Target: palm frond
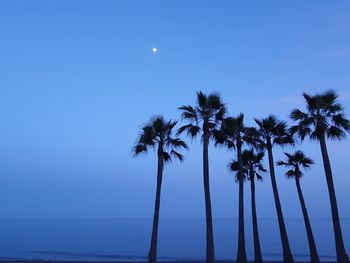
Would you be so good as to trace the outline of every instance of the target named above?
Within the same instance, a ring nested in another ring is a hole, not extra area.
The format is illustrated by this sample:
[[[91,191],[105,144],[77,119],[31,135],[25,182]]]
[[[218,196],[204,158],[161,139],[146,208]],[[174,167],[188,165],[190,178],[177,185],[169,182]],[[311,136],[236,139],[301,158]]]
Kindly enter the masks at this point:
[[[317,101],[317,97],[309,95],[309,94],[304,93],[302,94],[303,96],[306,101],[306,106],[308,111],[311,112],[315,112],[313,111],[317,110],[318,106]]]
[[[256,166],[258,170],[258,171],[263,172],[267,172],[267,169],[264,168],[262,164],[260,164],[256,165]]]
[[[180,162],[183,162],[183,158],[184,159],[182,154],[181,154],[173,149],[172,149],[170,153],[171,155],[180,160]]]
[[[285,135],[283,136],[275,137],[273,141],[275,145],[276,144],[281,146],[290,145],[294,145],[295,143],[295,141],[291,135]]]
[[[309,136],[311,140],[319,140],[320,136],[321,131],[320,133],[317,129],[315,130],[313,130],[310,134],[310,136]]]
[[[189,106],[183,106],[178,108],[181,110],[182,110],[181,119],[183,120],[196,121],[197,123],[198,119],[197,113],[196,111],[192,106],[188,105]]]
[[[255,157],[255,161],[257,162],[261,162],[263,159],[265,155],[264,152],[259,151],[256,155]]]
[[[223,107],[219,108],[219,109],[215,114],[215,119],[216,121],[220,121],[223,120],[225,115],[227,111],[224,105],[221,106]]]
[[[238,161],[231,161],[228,165],[228,167],[229,171],[234,172],[238,172],[239,170],[239,165]]]
[[[143,153],[147,153],[148,150],[146,145],[144,144],[138,144],[134,146],[133,149],[133,156],[136,157]]]
[[[339,113],[332,116],[331,117],[332,122],[334,125],[335,126],[343,129],[348,132],[350,132],[350,121],[347,119],[345,117],[343,113]]]
[[[262,177],[259,173],[255,173],[255,178],[260,181],[264,180],[263,179],[263,175]]]
[[[276,162],[276,165],[279,166],[285,166],[289,165],[285,162],[281,160],[280,160]]]
[[[225,142],[227,138],[227,136],[225,132],[221,129],[220,130],[214,129],[212,133],[212,136],[215,142],[215,145],[221,145],[225,144]]]
[[[163,134],[166,129],[167,124],[162,116],[158,117],[155,117],[152,121],[152,127],[155,133],[159,134]]]
[[[328,106],[335,105],[338,98],[338,97],[337,93],[333,90],[329,90],[322,94],[319,94],[319,99],[322,100],[323,104],[326,106]]]
[[[336,102],[334,104],[328,105],[326,106],[328,107],[323,110],[325,111],[327,116],[331,116],[339,113],[344,111],[344,109],[342,105],[340,103]]]
[[[290,114],[290,118],[293,120],[298,121],[298,120],[302,120],[308,117],[308,114],[303,112],[302,111],[298,109],[294,109]]]
[[[186,124],[188,125],[185,125],[179,128],[177,132],[177,135],[179,135],[186,131],[187,133],[187,135],[192,136],[190,137],[195,138],[198,134],[200,131],[201,130],[199,126],[191,124]]]
[[[170,138],[166,139],[166,145],[173,148],[178,149],[176,148],[181,148],[188,149],[188,145],[182,140],[179,138],[174,138],[168,137]]]
[[[154,141],[156,140],[156,135],[154,131],[152,126],[148,125],[147,125],[142,128],[142,131],[139,137],[139,143],[142,143],[148,145],[154,145]]]
[[[328,130],[327,131],[327,137],[333,140],[340,140],[346,137],[346,135],[344,131],[340,128],[335,126],[330,126]]]
[[[208,107],[218,111],[223,109],[224,107],[224,105],[222,101],[221,96],[217,93],[212,93],[207,96],[207,105]]]
[[[243,140],[246,144],[248,144],[253,147],[257,148],[258,146],[261,142],[260,140],[258,131],[255,128],[251,127],[246,127],[244,131]]]
[[[200,92],[197,92],[197,104],[200,106],[198,107],[205,108],[207,107],[207,95],[205,95],[202,91],[198,91]]]
[[[287,178],[291,178],[295,176],[296,176],[295,171],[292,169],[288,170],[285,174],[285,175]]]
[[[165,163],[173,162],[172,161],[172,159],[169,153],[165,151],[163,151],[163,155],[162,156]]]
[[[193,126],[193,125],[188,129],[187,134],[187,135],[192,136],[190,137],[195,138],[201,130],[202,129],[198,126]]]
[[[229,139],[228,138],[225,142],[226,147],[229,149],[235,149],[236,147],[236,146],[235,142]]]
[[[254,120],[259,127],[260,128],[262,128],[263,124],[261,119],[254,118]]]
[[[297,125],[290,127],[289,132],[293,135],[297,135],[301,140],[302,141],[308,136],[312,133],[312,129],[310,127],[301,125]]]
[[[177,121],[169,120],[166,126],[166,130],[168,131],[168,134],[171,134],[173,128],[177,125]]]

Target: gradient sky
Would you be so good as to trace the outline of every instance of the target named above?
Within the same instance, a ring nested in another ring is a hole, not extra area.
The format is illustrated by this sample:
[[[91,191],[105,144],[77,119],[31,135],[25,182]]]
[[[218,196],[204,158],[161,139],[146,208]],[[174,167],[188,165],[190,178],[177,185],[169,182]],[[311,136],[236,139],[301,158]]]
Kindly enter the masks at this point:
[[[350,115],[350,1],[249,1],[190,1],[186,0],[158,1],[11,1],[0,1],[0,218],[149,218],[153,215],[156,175],[156,161],[154,153],[134,160],[130,154],[140,127],[154,114],[164,114],[166,118],[178,119],[178,106],[195,103],[195,91],[220,92],[232,115],[245,112],[247,124],[253,124],[252,117],[264,117],[271,113],[286,121],[291,108],[303,106],[302,91],[313,93],[332,88],[340,94],[340,100]],[[161,212],[161,217],[204,218],[204,199],[201,164],[201,146],[197,140],[191,143],[183,164],[176,162],[165,168]],[[224,149],[210,148],[211,188],[214,218],[237,218],[238,186],[227,172],[226,164],[235,154]],[[301,181],[311,218],[330,218],[330,211],[320,152],[317,143],[304,143],[301,148],[317,162]],[[339,143],[328,143],[334,172],[334,177],[341,217],[350,218],[350,189],[349,157],[350,139]],[[302,218],[294,182],[283,177],[283,169],[277,168],[277,177],[284,214],[289,218]],[[270,181],[266,173],[264,182],[257,184],[257,202],[259,217],[276,218]],[[250,217],[249,200],[249,189],[246,185],[246,217]],[[275,160],[281,158],[282,149],[275,149]],[[156,55],[152,54],[152,47],[157,47],[159,51]]]

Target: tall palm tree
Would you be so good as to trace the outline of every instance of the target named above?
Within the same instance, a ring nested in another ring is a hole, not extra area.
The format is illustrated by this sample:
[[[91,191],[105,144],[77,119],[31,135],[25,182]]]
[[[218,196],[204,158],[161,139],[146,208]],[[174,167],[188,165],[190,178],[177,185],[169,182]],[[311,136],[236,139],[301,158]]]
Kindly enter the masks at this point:
[[[228,117],[223,120],[221,127],[221,129],[214,132],[214,136],[217,144],[222,144],[226,145],[230,149],[235,148],[237,153],[238,168],[237,175],[237,179],[239,183],[239,209],[238,232],[238,246],[236,262],[243,263],[247,262],[246,250],[245,245],[244,220],[244,177],[242,157],[242,147],[245,142],[247,134],[247,129],[244,125],[244,116],[245,115],[241,114],[236,117]]]
[[[194,138],[201,133],[203,146],[203,175],[205,199],[206,217],[206,261],[210,263],[215,262],[214,240],[213,231],[212,216],[209,181],[209,161],[208,150],[209,142],[213,135],[213,131],[218,127],[225,114],[226,110],[225,106],[219,94],[213,94],[207,95],[201,92],[197,92],[197,101],[195,106],[183,106],[179,108],[182,112],[181,118],[189,123],[178,129],[178,134],[185,132],[191,137]]]
[[[153,224],[150,248],[148,258],[148,262],[155,263],[157,258],[157,248],[158,228],[160,204],[161,190],[162,181],[163,175],[164,163],[171,162],[173,157],[183,161],[183,157],[177,150],[182,148],[187,149],[187,144],[179,138],[172,136],[172,132],[177,123],[176,121],[167,121],[161,116],[151,118],[151,121],[142,127],[142,128],[137,141],[133,149],[133,153],[135,157],[143,153],[147,153],[150,148],[157,148],[158,165],[157,176],[157,183]]]
[[[260,147],[267,150],[269,162],[269,167],[272,186],[278,220],[281,240],[283,252],[283,259],[285,263],[293,263],[294,261],[291,251],[288,238],[284,220],[276,181],[274,165],[273,154],[272,150],[274,145],[278,145],[282,146],[293,143],[292,137],[288,134],[287,126],[285,122],[277,120],[275,116],[271,115],[266,118],[260,119],[254,119],[258,126],[258,134],[260,145]]]
[[[251,200],[253,228],[254,244],[254,263],[261,263],[263,262],[261,250],[260,246],[260,242],[258,228],[256,208],[255,195],[255,180],[262,180],[261,173],[267,171],[261,163],[265,153],[261,152],[255,153],[253,149],[249,150],[244,150],[242,154],[242,158],[243,168],[244,177],[250,181],[251,189]],[[238,178],[239,164],[237,160],[229,163],[229,169],[234,172],[236,172],[236,178]]]
[[[301,206],[307,233],[309,247],[310,253],[310,258],[312,263],[319,263],[320,261],[315,242],[310,222],[305,203],[302,191],[300,185],[300,179],[303,175],[301,169],[303,168],[305,169],[310,167],[314,163],[313,160],[305,156],[305,154],[301,151],[297,151],[293,154],[285,153],[288,161],[278,161],[276,165],[282,166],[286,166],[284,167],[291,168],[285,174],[287,178],[295,178],[296,185]]]
[[[337,261],[343,263],[347,262],[346,252],[343,240],[340,222],[333,179],[332,171],[327,149],[326,138],[341,140],[345,137],[346,133],[350,131],[350,121],[345,118],[343,106],[337,101],[338,95],[333,91],[328,91],[321,94],[311,95],[304,93],[303,96],[306,102],[306,111],[304,112],[298,109],[293,110],[290,115],[291,118],[299,123],[291,128],[291,132],[298,135],[303,141],[307,136],[312,140],[318,140],[320,145],[328,189],[332,214],[333,225],[337,257]]]

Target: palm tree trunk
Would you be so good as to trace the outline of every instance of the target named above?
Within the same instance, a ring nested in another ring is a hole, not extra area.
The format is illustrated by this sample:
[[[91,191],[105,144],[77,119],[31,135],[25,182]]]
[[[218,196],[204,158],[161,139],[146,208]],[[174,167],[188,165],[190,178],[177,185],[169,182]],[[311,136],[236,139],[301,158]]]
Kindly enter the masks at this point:
[[[337,263],[347,263],[347,257],[345,248],[343,240],[339,216],[333,179],[332,171],[327,149],[324,132],[319,138],[322,155],[328,190],[330,201],[332,215],[333,227],[334,231],[336,248],[337,258]]]
[[[160,153],[161,149],[158,149],[158,162],[157,181],[157,186],[155,203],[155,207],[153,220],[153,224],[151,241],[149,253],[148,258],[148,262],[151,263],[155,263],[157,260],[157,249],[158,229],[159,215],[160,205],[161,189],[163,170],[163,160],[162,153]]]
[[[306,229],[307,233],[308,241],[310,252],[310,258],[312,263],[319,263],[320,261],[319,256],[317,251],[313,234],[310,222],[305,203],[302,191],[300,185],[300,178],[297,176],[295,177],[296,181],[296,185],[301,206],[305,224]]]
[[[269,160],[269,165],[271,180],[273,191],[276,209],[278,219],[280,234],[283,252],[283,261],[286,263],[294,263],[293,255],[292,255],[286,230],[285,224],[279,197],[277,186],[275,175],[274,164],[272,149],[271,141],[267,141],[267,148]]]
[[[205,197],[206,219],[206,262],[211,263],[215,262],[214,244],[213,229],[212,219],[211,202],[210,196],[209,175],[209,163],[208,152],[209,140],[209,136],[208,132],[204,132],[203,137],[203,175],[204,187]]]
[[[245,245],[244,221],[244,186],[243,169],[242,156],[241,149],[242,145],[238,143],[237,146],[237,157],[239,164],[239,212],[238,233],[238,246],[237,257],[236,262],[241,263],[246,263],[247,261]]]
[[[257,263],[261,263],[263,262],[261,250],[260,245],[259,234],[258,230],[257,215],[256,210],[255,191],[254,172],[250,171],[251,194],[252,217],[253,225],[254,247],[254,262]]]

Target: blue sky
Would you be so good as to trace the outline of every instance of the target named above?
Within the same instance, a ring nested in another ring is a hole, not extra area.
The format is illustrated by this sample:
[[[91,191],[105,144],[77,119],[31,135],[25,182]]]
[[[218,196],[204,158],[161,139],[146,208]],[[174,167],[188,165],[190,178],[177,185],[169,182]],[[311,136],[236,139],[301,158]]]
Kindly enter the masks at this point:
[[[244,1],[127,1],[0,1],[0,182],[0,218],[148,218],[152,216],[155,190],[156,160],[153,154],[133,160],[130,152],[140,126],[156,113],[176,120],[179,116],[178,106],[194,103],[196,90],[220,92],[232,115],[244,112],[249,125],[253,117],[263,117],[273,113],[286,120],[291,109],[304,106],[300,95],[304,91],[312,93],[332,88],[340,94],[340,100],[350,114],[350,1],[344,1]],[[161,213],[162,217],[204,218],[204,199],[201,168],[201,147],[198,140],[191,143],[183,164],[175,163],[165,168]],[[214,217],[237,217],[238,188],[226,169],[227,162],[235,155],[232,151],[210,148],[211,187]],[[317,143],[305,143],[300,147],[317,162],[301,182],[312,218],[330,218],[328,197],[319,149]],[[349,138],[341,143],[330,143],[329,146],[341,217],[350,217],[350,208],[345,201],[350,200],[348,161]],[[282,204],[286,218],[300,218],[301,214],[294,183],[284,178],[282,169],[277,168],[277,174]],[[258,212],[261,217],[274,218],[275,214],[270,181],[267,174],[264,182],[257,186]],[[249,187],[246,188],[246,217],[250,217],[249,202]],[[275,160],[282,157],[280,148],[275,150]],[[150,51],[156,46],[159,52],[155,55]]]

